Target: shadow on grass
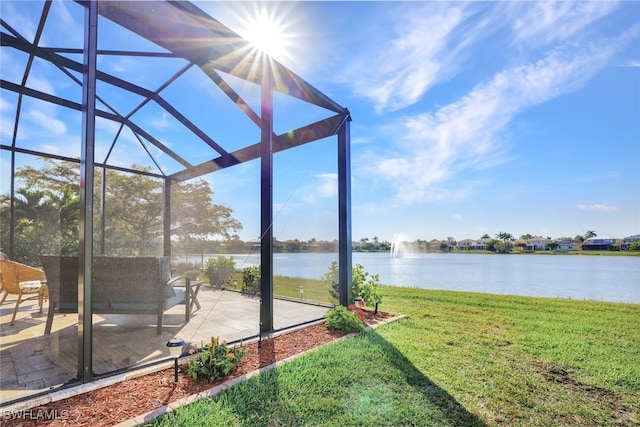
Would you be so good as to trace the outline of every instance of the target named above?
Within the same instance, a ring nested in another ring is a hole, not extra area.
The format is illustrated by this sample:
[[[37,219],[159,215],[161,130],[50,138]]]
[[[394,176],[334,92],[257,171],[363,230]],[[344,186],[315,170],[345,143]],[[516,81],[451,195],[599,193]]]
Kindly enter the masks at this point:
[[[485,425],[476,415],[470,412],[450,394],[432,381],[413,365],[413,363],[392,344],[374,331],[370,331],[355,338],[366,341],[367,345],[382,353],[388,362],[385,366],[389,372],[385,376],[395,377],[400,375],[401,379],[395,381],[396,387],[405,385],[406,397],[412,401],[408,405],[424,405],[428,407],[423,409],[422,414],[431,414],[432,418],[423,420],[426,425],[477,426]],[[406,425],[400,419],[398,424],[395,419],[388,419],[389,423],[393,425]]]
[[[154,425],[186,425],[196,419],[206,419],[209,425],[221,425],[225,423],[236,425],[345,425],[398,426],[432,425],[455,426],[484,426],[483,421],[470,412],[445,390],[438,386],[421,372],[392,344],[372,330],[352,338],[326,346],[278,368],[263,372],[258,376],[224,391],[211,400],[201,401],[155,420]],[[274,357],[268,347],[263,349],[261,357]]]

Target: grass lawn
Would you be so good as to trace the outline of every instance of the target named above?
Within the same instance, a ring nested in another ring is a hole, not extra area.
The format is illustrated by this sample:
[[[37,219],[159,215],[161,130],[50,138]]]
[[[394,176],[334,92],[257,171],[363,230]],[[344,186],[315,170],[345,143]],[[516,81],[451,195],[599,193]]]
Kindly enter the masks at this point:
[[[609,425],[638,425],[640,421],[640,305],[633,305],[384,287],[382,310],[406,314],[410,317],[360,335],[356,338],[334,343],[223,392],[216,397],[191,404],[154,421],[154,425],[168,426],[217,425],[332,425],[336,426],[511,425],[521,426],[562,425],[604,426]]]

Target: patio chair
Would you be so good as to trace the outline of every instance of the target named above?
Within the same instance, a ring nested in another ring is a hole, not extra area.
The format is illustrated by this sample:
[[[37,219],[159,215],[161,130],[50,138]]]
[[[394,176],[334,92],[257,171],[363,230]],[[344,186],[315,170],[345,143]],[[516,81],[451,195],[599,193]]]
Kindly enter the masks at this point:
[[[192,303],[191,294],[197,295],[199,281],[193,286],[185,278],[185,289],[174,287],[174,283],[184,278],[170,278],[170,258],[139,257],[135,258],[106,256],[93,258],[93,280],[91,293],[92,311],[96,314],[157,314],[157,335],[162,334],[163,316],[165,311],[179,304],[185,304],[185,322],[189,321]],[[50,300],[45,333],[50,335],[55,313],[78,313],[78,257],[39,256],[46,274]]]
[[[9,294],[18,295],[10,325],[14,325],[15,320],[20,304],[25,301],[38,298],[40,311],[42,312],[44,298],[47,297],[47,285],[40,283],[45,279],[45,275],[43,271],[33,267],[8,260],[0,260],[0,280],[4,294],[0,303],[3,304]]]

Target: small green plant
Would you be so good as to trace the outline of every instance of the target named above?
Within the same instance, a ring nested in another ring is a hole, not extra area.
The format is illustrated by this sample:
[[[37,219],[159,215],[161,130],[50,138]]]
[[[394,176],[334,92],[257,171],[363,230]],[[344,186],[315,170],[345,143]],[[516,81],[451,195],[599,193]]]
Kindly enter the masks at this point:
[[[210,342],[203,346],[201,351],[192,359],[191,359],[185,372],[195,380],[202,374],[212,381],[218,378],[223,377],[231,373],[236,367],[247,352],[246,348],[242,346],[226,347],[226,341],[221,341],[217,338],[212,338]]]
[[[363,330],[365,326],[359,315],[343,306],[337,306],[330,310],[329,310],[325,316],[326,319],[325,324],[326,328],[330,330],[340,330],[346,333],[359,332]]]
[[[248,266],[243,269],[243,285],[242,292],[247,293],[253,295],[260,295],[260,283],[261,279],[260,266]]]
[[[206,275],[209,279],[209,283],[213,286],[222,287],[229,284],[232,276],[235,270],[235,263],[232,257],[227,257],[222,256],[208,259],[206,263]]]
[[[193,280],[198,280],[200,276],[202,273],[202,271],[198,269],[189,269],[191,270],[187,270],[183,275]]]
[[[382,302],[382,297],[379,292],[380,282],[379,275],[370,275],[361,264],[356,264],[352,269],[352,290],[353,298],[362,298],[367,306],[373,307]],[[339,298],[339,284],[338,275],[339,269],[337,261],[332,261],[327,272],[322,276],[322,280],[331,285],[329,292],[332,299],[338,302]]]
[[[356,298],[362,298],[367,306],[372,307],[382,302],[382,297],[379,292],[380,283],[379,274],[370,275],[361,264],[357,264],[352,270],[352,275],[353,297]]]
[[[339,301],[339,269],[337,261],[332,261],[327,272],[323,275],[321,280],[326,283],[330,285],[329,293],[332,300]]]

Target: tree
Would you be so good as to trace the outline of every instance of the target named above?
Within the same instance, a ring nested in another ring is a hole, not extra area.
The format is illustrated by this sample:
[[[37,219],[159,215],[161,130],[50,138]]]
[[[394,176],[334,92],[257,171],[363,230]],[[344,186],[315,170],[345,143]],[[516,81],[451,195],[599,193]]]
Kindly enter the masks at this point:
[[[301,251],[302,246],[302,242],[301,242],[297,239],[293,240],[289,240],[285,242],[285,248],[287,252],[298,253]]]
[[[490,239],[490,235],[486,233],[481,236],[481,240],[486,239]]]
[[[39,265],[39,255],[57,253],[64,255],[71,255],[77,253],[78,243],[79,195],[78,189],[79,175],[79,165],[62,162],[46,161],[47,165],[56,172],[51,177],[43,176],[43,169],[26,166],[17,169],[15,176],[16,187],[14,201],[15,215],[13,224],[14,238],[12,243],[13,260],[35,266]],[[2,194],[0,198],[0,240],[5,248],[9,246],[10,230],[11,199],[10,194]]]
[[[518,241],[520,242],[516,242],[514,246],[518,248],[521,252],[522,251],[527,247],[527,243],[523,241]]]
[[[129,255],[150,255],[158,252],[159,238],[162,234],[163,202],[162,182],[158,179],[110,170],[106,174],[105,182],[106,186],[105,205],[105,240],[106,244],[104,252],[108,254]]]
[[[212,203],[213,191],[206,180],[201,179],[190,183],[182,183],[172,188],[171,198],[172,202],[171,211],[172,235],[179,239],[192,238],[196,237],[209,239],[215,236],[221,236],[227,239],[237,238],[237,232],[242,229],[241,223],[232,217],[233,210],[228,207]]]
[[[548,249],[553,251],[554,250],[559,246],[559,243],[555,242],[556,241],[552,241],[548,243],[547,242],[546,246]]]
[[[519,237],[523,240],[529,240],[533,238],[534,237],[530,234],[524,234]]]
[[[591,230],[587,230],[584,235],[584,240],[587,240],[594,237],[597,237],[597,235],[595,231]]]
[[[39,265],[38,255],[43,254],[58,253],[64,255],[71,255],[77,253],[78,241],[79,195],[70,186],[66,185],[59,194],[49,191],[34,189],[20,188],[16,193],[15,202],[15,225],[14,260],[30,265]],[[2,209],[0,209],[0,224],[9,224],[9,199],[8,195],[2,197]],[[2,226],[3,233],[2,240],[8,242],[8,227]]]
[[[513,241],[514,240],[514,236],[513,238],[512,234],[504,232],[500,232],[496,234],[496,237],[503,242]]]
[[[78,254],[78,227],[80,210],[79,185],[79,165],[71,162],[45,159],[43,167],[24,166],[16,170],[15,230],[14,259],[38,264],[37,256],[43,253]],[[105,181],[105,252],[114,255],[137,255],[156,254],[160,250],[163,231],[163,210],[164,202],[162,181],[150,176],[107,170]],[[175,184],[172,189],[172,237],[184,243],[201,242],[217,235],[232,239],[243,226],[231,216],[233,212],[230,208],[212,203],[213,192],[206,181],[198,180],[194,182]],[[94,241],[98,252],[102,234],[100,222],[102,176],[97,168],[94,179],[95,206]],[[0,207],[0,228],[3,242],[8,242],[9,218],[10,210],[9,195],[2,195]],[[145,171],[150,169],[134,165],[134,169]]]
[[[502,254],[511,252],[512,248],[512,247],[511,243],[503,241],[497,241],[494,246],[496,252],[498,253],[502,253]]]

